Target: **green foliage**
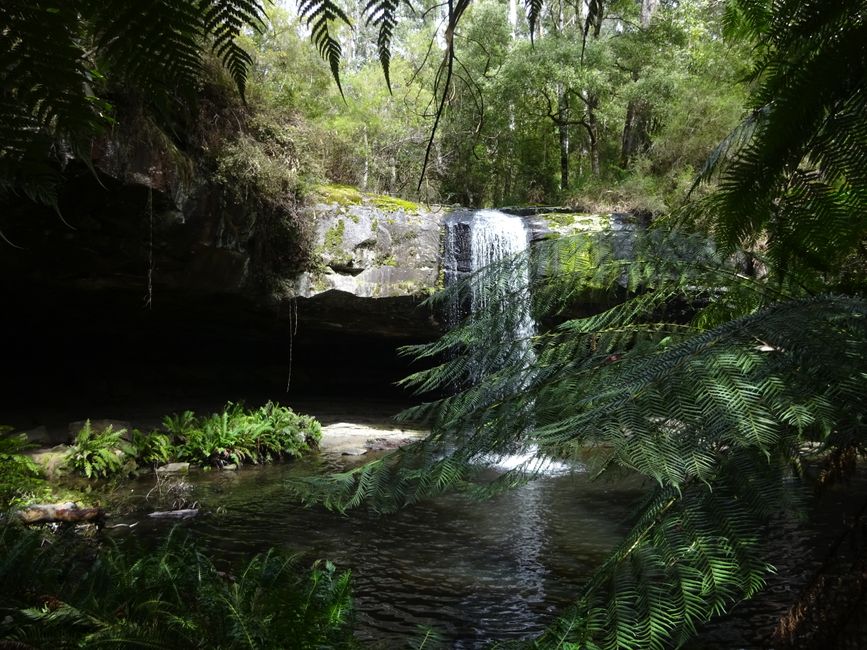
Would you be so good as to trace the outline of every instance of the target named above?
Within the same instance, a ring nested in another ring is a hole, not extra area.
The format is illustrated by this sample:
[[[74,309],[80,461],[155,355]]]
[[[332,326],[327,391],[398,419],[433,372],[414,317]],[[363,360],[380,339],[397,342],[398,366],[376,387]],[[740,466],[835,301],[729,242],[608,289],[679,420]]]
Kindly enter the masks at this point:
[[[121,429],[115,431],[111,425],[100,431],[94,431],[89,418],[77,435],[67,454],[65,461],[66,466],[88,478],[106,478],[130,471],[131,467],[127,461],[132,450],[123,438],[127,430]]]
[[[505,4],[478,0],[454,7],[462,13],[452,35],[458,57],[445,108],[431,146],[431,166],[420,195],[425,201],[477,206],[565,201],[588,209],[661,211],[681,204],[684,189],[713,146],[738,122],[745,99],[743,79],[751,63],[748,50],[722,42],[720,14],[715,4],[699,1],[660,5],[649,29],[637,28],[637,4],[624,2],[602,24],[600,34],[583,44],[582,17],[565,7],[558,24],[540,2],[528,7],[545,23],[545,37],[531,43],[525,26],[510,24]],[[322,86],[322,69],[303,55],[279,12],[272,12],[272,29],[262,41],[257,64],[261,71],[250,91],[285,107],[289,102],[307,124],[296,132],[299,147],[311,153],[313,176],[371,191],[403,196],[417,183],[430,134],[430,115],[444,83],[444,68],[429,48],[438,28],[434,11],[422,20],[401,14],[401,8],[368,2],[364,11],[394,22],[389,59],[389,84],[382,86],[373,56],[383,52],[366,49],[367,32],[354,32],[340,80],[348,102],[342,106],[337,90]],[[629,105],[643,106],[643,146],[622,166],[621,143]],[[562,187],[559,147],[567,149],[568,183]],[[312,90],[298,89],[298,76],[315,79]],[[590,13],[601,16],[605,3],[597,2]],[[291,100],[283,93],[291,87]]]
[[[174,450],[171,439],[168,435],[155,431],[148,433],[136,429],[132,431],[131,452],[139,464],[149,466],[156,466],[169,462],[173,456]]]
[[[293,195],[297,187],[296,166],[295,161],[286,159],[251,136],[243,133],[236,140],[225,143],[216,156],[217,168],[213,178],[230,192],[233,199],[242,203],[254,198],[260,198],[274,202],[280,202]]]
[[[314,418],[294,413],[290,408],[269,402],[255,410],[245,410],[242,405],[229,403],[221,413],[216,413],[204,418],[196,418],[192,411],[167,417],[164,421],[164,427],[176,442],[175,453],[178,459],[210,466],[220,467],[226,463],[241,464],[245,462],[269,462],[276,459],[297,457],[317,444],[321,437],[321,427]]]
[[[42,496],[48,492],[42,473],[34,461],[21,453],[33,446],[28,443],[26,434],[12,434],[10,427],[0,426],[0,511],[4,511],[9,508]]]
[[[702,173],[701,181],[718,177],[720,190],[694,208],[709,223],[720,244],[732,248],[743,246],[762,246],[778,271],[796,271],[803,268],[838,274],[847,253],[859,250],[867,232],[863,207],[867,201],[867,103],[864,80],[867,76],[867,56],[862,45],[866,32],[863,2],[820,2],[816,0],[788,0],[778,3],[736,1],[730,4],[727,16],[730,31],[749,35],[761,54],[756,62],[750,115],[716,150]],[[821,280],[810,288],[819,290]]]
[[[244,27],[261,28],[262,6],[255,0],[186,0],[179,2],[158,1],[143,4],[126,0],[102,2],[83,0],[61,3],[24,0],[10,0],[0,10],[0,67],[4,92],[0,104],[0,191],[22,191],[35,200],[56,203],[56,185],[65,156],[56,147],[58,141],[88,164],[90,139],[113,124],[113,110],[106,89],[109,82],[131,86],[144,92],[154,103],[167,102],[176,91],[190,97],[202,78],[208,45],[229,71],[242,94],[252,57],[236,43]]]
[[[298,648],[343,648],[355,646],[351,634],[351,598],[349,588],[350,572],[338,572],[331,563],[315,563],[308,572],[299,568],[297,560],[274,550],[254,557],[233,576],[218,570],[191,542],[172,536],[158,549],[143,553],[128,549],[123,551],[109,544],[97,548],[71,535],[56,538],[46,545],[40,535],[9,524],[0,531],[0,579],[7,587],[0,596],[4,619],[0,624],[0,635],[9,642],[39,647],[85,648],[99,646],[173,648],[271,648],[284,646],[288,639]]]

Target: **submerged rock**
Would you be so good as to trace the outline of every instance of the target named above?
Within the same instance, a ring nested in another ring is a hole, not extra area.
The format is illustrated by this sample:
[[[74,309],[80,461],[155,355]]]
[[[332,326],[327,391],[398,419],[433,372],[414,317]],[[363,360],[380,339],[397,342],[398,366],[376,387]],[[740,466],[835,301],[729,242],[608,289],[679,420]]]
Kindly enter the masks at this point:
[[[158,511],[147,514],[149,518],[163,518],[184,519],[194,517],[199,514],[199,508],[189,508],[187,509],[182,509],[167,511]]]
[[[186,462],[174,462],[158,467],[156,470],[157,474],[185,474],[189,473],[190,463]]]

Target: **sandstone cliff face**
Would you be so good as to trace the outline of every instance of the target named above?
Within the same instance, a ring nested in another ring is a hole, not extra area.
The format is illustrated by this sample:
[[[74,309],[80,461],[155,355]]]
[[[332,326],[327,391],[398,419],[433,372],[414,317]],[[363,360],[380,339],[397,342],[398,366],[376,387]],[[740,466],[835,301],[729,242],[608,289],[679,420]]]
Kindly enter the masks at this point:
[[[334,203],[319,203],[304,210],[303,215],[315,224],[312,269],[295,277],[293,289],[296,295],[310,297],[332,289],[351,293],[359,297],[378,298],[411,295],[424,296],[435,290],[438,280],[443,211],[420,206],[381,207],[364,198],[361,203],[347,206]]]
[[[60,199],[60,213],[15,196],[0,205],[0,231],[19,248],[0,243],[0,288],[5,308],[0,330],[8,352],[0,390],[24,400],[46,394],[71,403],[98,393],[109,399],[135,399],[138,394],[224,391],[228,400],[250,392],[254,386],[285,386],[290,366],[293,390],[382,390],[412,370],[395,351],[398,346],[432,340],[443,332],[443,318],[423,301],[443,285],[442,257],[443,224],[452,209],[416,205],[390,197],[367,195],[346,187],[315,187],[302,206],[239,199],[201,170],[182,169],[147,146],[131,150],[107,142],[96,157],[97,173],[70,165]],[[629,230],[628,219],[533,208],[521,211],[534,239],[593,229]]]
[[[301,212],[301,218],[311,224],[311,256],[308,269],[285,279],[282,284],[282,299],[298,299],[306,318],[318,326],[346,331],[364,331],[381,336],[433,338],[441,331],[440,318],[422,301],[443,285],[440,271],[442,222],[447,210],[414,204],[389,197],[362,194],[350,187],[320,188],[319,196]]]

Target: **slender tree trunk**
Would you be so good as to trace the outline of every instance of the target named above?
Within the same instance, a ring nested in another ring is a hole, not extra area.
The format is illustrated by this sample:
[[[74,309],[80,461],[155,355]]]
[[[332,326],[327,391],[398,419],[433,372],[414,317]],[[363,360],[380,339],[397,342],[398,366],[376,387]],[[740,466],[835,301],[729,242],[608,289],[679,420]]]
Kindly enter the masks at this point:
[[[595,111],[598,101],[597,97],[591,96],[587,99],[587,107],[586,118],[581,122],[587,132],[589,141],[589,150],[592,176],[596,178],[600,176],[599,130],[598,120]]]
[[[509,11],[508,15],[511,28],[511,37],[513,41],[517,40],[518,30],[517,5],[517,0],[509,0]]]
[[[569,112],[568,99],[564,91],[561,86],[558,93],[558,116],[559,118],[557,123],[559,140],[560,156],[560,166],[561,176],[560,187],[561,191],[567,190],[569,186],[569,137],[568,124]]]
[[[600,175],[600,158],[599,151],[598,128],[598,124],[595,112],[591,110],[588,115],[590,147],[591,171],[592,175],[597,179]]]
[[[650,107],[647,103],[640,100],[632,99],[628,104],[622,137],[621,146],[620,167],[627,168],[635,155],[641,151],[646,149],[651,145],[650,130]],[[641,30],[645,30],[649,28],[652,18],[659,4],[659,0],[641,0],[640,17]],[[638,82],[639,74],[637,70],[632,73],[633,82]]]
[[[642,29],[646,29],[649,27],[651,19],[657,8],[660,0],[642,0],[641,5],[640,20]]]
[[[361,185],[363,190],[368,190],[369,174],[369,170],[370,154],[368,137],[367,132],[367,127],[365,126],[363,130],[364,157],[362,181]]]

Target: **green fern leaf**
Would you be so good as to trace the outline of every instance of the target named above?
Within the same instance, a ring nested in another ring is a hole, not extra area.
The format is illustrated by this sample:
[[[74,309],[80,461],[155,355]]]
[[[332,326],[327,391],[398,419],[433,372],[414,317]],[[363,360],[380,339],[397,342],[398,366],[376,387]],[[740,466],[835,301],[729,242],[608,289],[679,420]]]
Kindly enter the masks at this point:
[[[351,28],[351,22],[343,10],[332,0],[299,0],[298,5],[299,15],[305,20],[307,25],[311,30],[311,38],[316,45],[320,55],[329,65],[334,79],[342,96],[343,92],[339,74],[339,67],[342,51],[339,42],[332,33],[332,23],[339,19]]]
[[[363,12],[367,16],[365,24],[379,27],[377,45],[379,57],[388,89],[391,94],[392,90],[389,71],[389,67],[391,55],[391,43],[396,22],[396,14],[399,4],[399,0],[368,0]]]

